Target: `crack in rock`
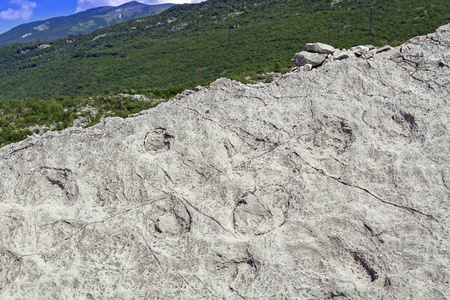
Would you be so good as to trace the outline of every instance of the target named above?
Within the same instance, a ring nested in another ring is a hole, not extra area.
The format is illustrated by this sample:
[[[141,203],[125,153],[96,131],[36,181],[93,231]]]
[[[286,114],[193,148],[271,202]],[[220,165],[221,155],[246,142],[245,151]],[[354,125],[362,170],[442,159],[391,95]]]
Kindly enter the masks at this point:
[[[388,201],[385,200],[377,196],[368,190],[364,188],[360,187],[344,181],[339,178],[332,176],[328,174],[323,170],[315,167],[313,166],[301,157],[298,153],[294,151],[293,153],[298,157],[305,163],[310,167],[324,176],[325,176],[335,181],[347,186],[363,191],[364,193],[381,202],[398,208],[406,210],[411,213],[414,214],[416,213],[427,217],[439,223],[439,221],[432,215],[424,213],[414,208],[409,207],[401,205]]]

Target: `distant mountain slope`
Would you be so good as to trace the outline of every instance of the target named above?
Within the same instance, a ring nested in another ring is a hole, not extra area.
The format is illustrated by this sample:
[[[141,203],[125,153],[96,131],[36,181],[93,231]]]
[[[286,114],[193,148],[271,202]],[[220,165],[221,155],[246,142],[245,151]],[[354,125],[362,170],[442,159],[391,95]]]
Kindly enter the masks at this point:
[[[38,21],[20,25],[0,35],[0,46],[13,42],[25,43],[35,41],[50,41],[59,38],[63,38],[72,35],[84,34],[125,21],[157,14],[173,6],[173,4],[147,5],[134,1],[116,7],[108,6],[95,8],[68,16],[61,17],[57,17],[42,21]]]
[[[450,22],[450,7],[447,0],[371,0],[359,1],[347,0],[332,4],[331,0],[210,0],[196,4],[176,5],[157,15],[124,22],[83,35],[43,43],[9,44],[0,48],[0,101],[12,99],[55,98],[57,88],[60,96],[92,95],[114,90],[150,90],[181,85],[190,89],[197,84],[197,73],[201,85],[220,77],[235,77],[258,70],[279,69],[289,63],[295,53],[303,50],[306,42],[322,41],[339,48],[346,48],[359,44],[371,44],[377,46],[388,44],[394,47],[412,37],[434,31],[439,26]]]

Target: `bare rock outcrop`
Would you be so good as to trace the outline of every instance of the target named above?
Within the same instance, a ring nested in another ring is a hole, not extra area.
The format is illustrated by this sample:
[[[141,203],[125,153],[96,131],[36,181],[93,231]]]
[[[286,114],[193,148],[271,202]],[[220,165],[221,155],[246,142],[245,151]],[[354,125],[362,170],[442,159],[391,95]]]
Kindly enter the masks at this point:
[[[398,48],[397,50],[388,45],[378,48],[371,45],[360,45],[353,47],[348,50],[344,49],[337,49],[330,45],[319,43],[306,43],[305,47],[307,51],[302,51],[295,54],[291,61],[298,66],[291,69],[292,72],[301,71],[310,71],[314,68],[320,67],[332,61],[341,60],[352,58],[371,59],[376,55],[380,53],[387,52],[390,54],[397,54]]]
[[[245,85],[225,79],[218,80],[207,87],[185,92],[170,101],[126,119],[110,118],[89,129],[71,128],[59,133],[51,132],[0,149],[0,299],[446,299],[450,298],[450,221],[448,209],[450,205],[450,121],[450,25],[445,25],[432,34],[413,39],[401,46],[374,55],[372,59],[348,59],[332,61],[308,72],[290,72],[270,84]]]

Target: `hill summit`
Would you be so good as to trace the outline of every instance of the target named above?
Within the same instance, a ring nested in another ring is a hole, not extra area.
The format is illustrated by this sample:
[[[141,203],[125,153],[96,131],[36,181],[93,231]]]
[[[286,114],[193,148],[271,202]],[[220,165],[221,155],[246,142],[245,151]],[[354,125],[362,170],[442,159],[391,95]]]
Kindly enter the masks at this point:
[[[167,102],[129,118],[109,118],[88,129],[71,128],[61,132],[49,132],[0,149],[0,223],[2,227],[0,242],[0,298],[49,299],[363,299],[449,299],[450,221],[448,216],[450,171],[449,147],[450,25],[444,25],[432,34],[416,37],[402,45],[373,55],[354,55],[320,65],[287,74],[269,84],[246,85],[222,78],[207,86],[184,92]]]

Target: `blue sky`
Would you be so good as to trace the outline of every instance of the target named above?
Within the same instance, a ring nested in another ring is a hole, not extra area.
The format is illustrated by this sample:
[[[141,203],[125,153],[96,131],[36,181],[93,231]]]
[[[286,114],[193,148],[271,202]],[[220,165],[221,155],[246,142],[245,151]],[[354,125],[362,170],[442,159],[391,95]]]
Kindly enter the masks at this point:
[[[59,16],[65,16],[91,8],[102,6],[116,6],[132,1],[130,0],[0,0],[0,33],[3,33],[14,27],[23,23],[27,23],[46,19]],[[139,2],[148,4],[171,3],[183,3],[200,2],[203,0],[136,0]]]

